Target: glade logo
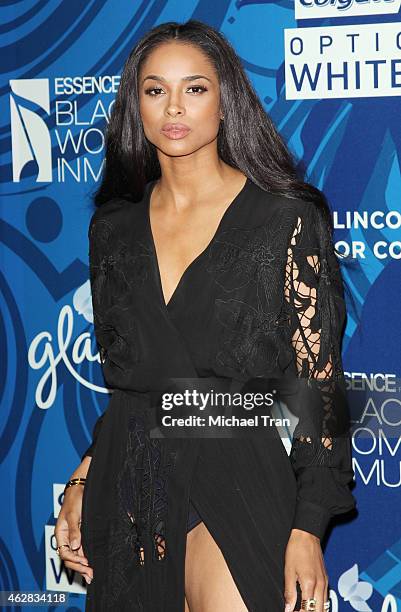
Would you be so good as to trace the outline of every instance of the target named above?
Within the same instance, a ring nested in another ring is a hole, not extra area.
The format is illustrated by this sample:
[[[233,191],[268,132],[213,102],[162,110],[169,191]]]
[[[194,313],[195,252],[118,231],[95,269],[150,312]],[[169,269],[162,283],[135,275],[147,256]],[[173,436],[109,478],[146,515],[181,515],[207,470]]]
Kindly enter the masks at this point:
[[[33,370],[40,370],[47,367],[38,383],[35,395],[35,400],[38,407],[42,409],[50,408],[54,403],[58,387],[57,376],[57,366],[61,361],[71,374],[79,383],[92,390],[109,394],[108,388],[100,387],[86,380],[76,371],[75,366],[79,366],[84,360],[100,362],[99,353],[92,355],[91,344],[91,334],[87,332],[82,333],[75,339],[72,349],[71,361],[67,353],[73,333],[74,312],[71,306],[67,304],[60,311],[57,328],[57,349],[53,345],[53,337],[50,332],[44,331],[36,335],[29,346],[28,355],[28,363]],[[77,314],[83,315],[86,321],[93,323],[93,313],[91,301],[90,284],[89,280],[76,290],[73,299],[73,304]],[[49,380],[47,397],[43,394]]]
[[[315,18],[360,16],[382,14],[393,14],[398,13],[401,4],[401,0],[295,0],[295,19],[311,19]]]
[[[52,182],[52,174],[51,140],[48,128],[42,118],[29,107],[33,105],[39,107],[49,115],[50,111],[49,79],[11,79],[10,84],[10,110],[11,126],[13,182],[20,182],[22,173],[27,164],[31,162],[36,162],[38,168],[36,182]]]

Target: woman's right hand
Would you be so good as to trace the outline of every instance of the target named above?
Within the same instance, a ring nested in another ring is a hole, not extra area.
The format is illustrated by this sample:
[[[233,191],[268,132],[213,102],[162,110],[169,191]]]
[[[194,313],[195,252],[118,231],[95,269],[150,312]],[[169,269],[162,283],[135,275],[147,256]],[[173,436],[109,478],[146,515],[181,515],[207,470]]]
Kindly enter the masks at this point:
[[[58,547],[63,546],[59,550],[59,557],[63,560],[66,567],[82,574],[88,585],[93,580],[93,569],[88,565],[88,561],[84,554],[81,542],[81,533],[80,528],[82,507],[83,489],[83,485],[75,485],[67,488],[64,495],[64,500],[55,527],[54,533]]]

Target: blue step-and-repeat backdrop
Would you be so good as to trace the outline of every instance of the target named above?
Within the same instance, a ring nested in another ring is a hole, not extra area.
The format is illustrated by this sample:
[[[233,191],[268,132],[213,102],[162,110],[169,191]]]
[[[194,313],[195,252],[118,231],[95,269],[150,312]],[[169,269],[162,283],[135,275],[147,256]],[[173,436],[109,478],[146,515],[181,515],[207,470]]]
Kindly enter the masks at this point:
[[[310,180],[327,194],[333,213],[337,250],[354,258],[355,266],[342,270],[351,294],[347,297],[348,319],[343,346],[343,359],[350,391],[363,406],[353,430],[353,455],[358,517],[338,523],[330,533],[325,550],[333,611],[401,612],[401,440],[397,432],[401,421],[401,175],[401,0],[110,0],[9,0],[0,2],[1,27],[1,273],[1,378],[0,447],[1,465],[0,590],[69,591],[69,610],[84,610],[85,582],[62,564],[55,553],[54,529],[64,485],[90,442],[93,426],[109,400],[95,346],[88,274],[87,229],[92,210],[90,198],[102,170],[104,147],[103,129],[113,104],[123,64],[134,43],[153,26],[166,21],[202,20],[220,30],[232,42],[267,111],[299,160],[304,163]]]

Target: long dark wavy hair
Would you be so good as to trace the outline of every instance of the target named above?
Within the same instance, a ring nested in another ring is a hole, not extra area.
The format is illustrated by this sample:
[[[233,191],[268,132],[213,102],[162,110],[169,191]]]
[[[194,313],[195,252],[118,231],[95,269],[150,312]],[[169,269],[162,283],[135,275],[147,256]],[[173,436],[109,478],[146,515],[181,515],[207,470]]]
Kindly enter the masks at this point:
[[[143,36],[132,50],[124,66],[119,87],[109,121],[105,131],[105,163],[99,187],[92,197],[96,207],[118,196],[135,202],[142,198],[146,183],[161,177],[161,170],[155,146],[145,137],[139,107],[139,94],[138,79],[141,65],[159,45],[172,41],[195,45],[207,56],[217,73],[220,89],[220,107],[225,119],[220,124],[217,140],[218,156],[227,164],[240,170],[255,183],[264,190],[290,198],[296,198],[315,203],[323,213],[332,234],[333,230],[332,215],[326,196],[317,188],[306,181],[301,166],[293,156],[270,118],[248,78],[239,58],[234,49],[222,33],[205,23],[195,20],[190,20],[184,23],[167,22],[154,27]]]

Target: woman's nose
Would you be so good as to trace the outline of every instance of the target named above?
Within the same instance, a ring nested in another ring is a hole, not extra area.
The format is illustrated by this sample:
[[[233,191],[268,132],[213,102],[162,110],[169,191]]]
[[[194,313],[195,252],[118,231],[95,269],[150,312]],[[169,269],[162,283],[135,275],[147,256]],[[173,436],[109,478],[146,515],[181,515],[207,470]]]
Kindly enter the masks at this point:
[[[177,109],[174,107],[169,107],[167,110],[167,114],[170,116],[174,117],[178,115],[180,115],[180,117],[183,113],[181,110]]]
[[[168,114],[174,116],[178,114],[182,115],[185,111],[184,112],[184,107],[181,101],[179,93],[171,93],[168,99],[167,103],[167,107],[166,109]]]

